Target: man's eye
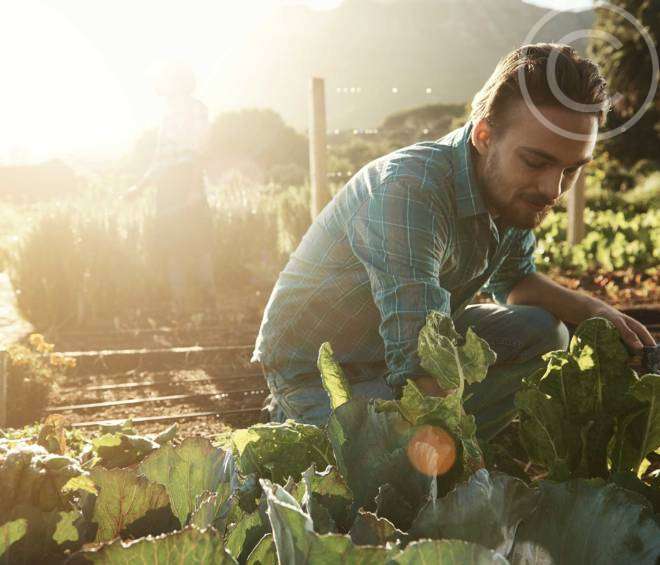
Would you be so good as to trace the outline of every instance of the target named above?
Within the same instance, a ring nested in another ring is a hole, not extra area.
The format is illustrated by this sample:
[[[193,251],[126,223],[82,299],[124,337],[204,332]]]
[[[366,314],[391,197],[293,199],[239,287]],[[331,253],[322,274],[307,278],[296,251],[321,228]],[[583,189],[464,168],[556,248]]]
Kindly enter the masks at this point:
[[[536,162],[523,158],[523,162],[529,167],[533,169],[538,169],[542,168],[545,164],[546,163],[540,162]]]

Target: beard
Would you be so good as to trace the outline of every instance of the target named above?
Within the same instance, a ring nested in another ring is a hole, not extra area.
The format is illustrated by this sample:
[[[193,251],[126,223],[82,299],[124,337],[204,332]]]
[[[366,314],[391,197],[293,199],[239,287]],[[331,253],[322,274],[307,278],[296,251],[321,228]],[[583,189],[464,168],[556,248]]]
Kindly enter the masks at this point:
[[[530,201],[535,204],[545,205],[532,190],[526,191],[510,186],[506,179],[500,164],[499,153],[495,151],[488,154],[484,167],[483,177],[480,181],[488,209],[497,217],[497,223],[507,227],[513,227],[523,229],[532,229],[538,227],[550,210],[549,206],[539,211],[530,207],[526,202]]]

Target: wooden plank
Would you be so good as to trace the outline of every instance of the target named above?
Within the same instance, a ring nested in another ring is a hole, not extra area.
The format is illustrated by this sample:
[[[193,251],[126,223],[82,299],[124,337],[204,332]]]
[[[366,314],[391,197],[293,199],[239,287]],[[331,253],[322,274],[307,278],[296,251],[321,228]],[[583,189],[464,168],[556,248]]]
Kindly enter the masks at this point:
[[[153,381],[139,382],[133,382],[114,384],[88,386],[83,388],[84,391],[95,392],[115,390],[132,389],[151,387],[171,386],[175,386],[206,382],[220,382],[233,380],[259,378],[263,381],[263,372],[255,372],[212,377],[212,376],[190,378],[172,382],[172,379],[161,379]],[[60,388],[60,392],[65,393],[75,390],[80,390],[80,386]]]
[[[216,364],[221,360],[234,359],[242,357],[248,357],[253,349],[253,345],[230,345],[232,346],[155,348],[149,349],[121,350],[87,351],[66,352],[62,354],[76,359],[76,367],[75,374],[80,375],[88,375],[96,373],[119,372],[127,372],[133,370],[155,370],[165,368],[181,368],[211,364]]]
[[[327,179],[327,147],[325,94],[324,79],[315,77],[310,79],[309,133],[310,170],[311,188],[311,201],[310,205],[312,221],[331,199]]]
[[[584,212],[586,204],[585,185],[585,171],[582,167],[575,185],[568,193],[567,212],[568,210],[568,241],[571,245],[575,245],[581,242],[585,236]]]
[[[74,405],[54,406],[50,407],[45,410],[48,413],[57,413],[67,411],[77,411],[91,409],[99,409],[111,407],[135,405],[157,402],[188,400],[196,398],[206,398],[213,397],[224,398],[235,393],[249,393],[254,396],[268,393],[266,387],[263,389],[249,389],[238,391],[218,391],[206,393],[196,393],[180,394],[132,399],[79,404]]]
[[[220,411],[211,411],[179,414],[164,416],[153,416],[147,417],[131,418],[131,422],[134,424],[153,422],[160,422],[184,420],[212,416],[227,416],[261,412],[262,406],[257,407],[234,409]],[[104,420],[74,423],[71,427],[76,428],[94,427],[104,425],[116,425],[124,422],[126,418],[121,419]]]
[[[0,428],[6,427],[8,423],[7,417],[8,417],[7,407],[8,397],[7,399],[8,383],[8,364],[7,359],[8,355],[6,351],[0,351]]]

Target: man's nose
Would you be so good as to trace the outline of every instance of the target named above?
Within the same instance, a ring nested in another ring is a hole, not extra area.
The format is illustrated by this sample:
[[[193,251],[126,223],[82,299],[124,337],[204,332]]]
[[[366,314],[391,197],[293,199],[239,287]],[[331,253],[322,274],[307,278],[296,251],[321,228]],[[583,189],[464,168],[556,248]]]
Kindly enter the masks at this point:
[[[555,202],[561,194],[562,190],[562,172],[557,173],[550,173],[544,177],[543,181],[540,186],[540,191],[548,202]]]

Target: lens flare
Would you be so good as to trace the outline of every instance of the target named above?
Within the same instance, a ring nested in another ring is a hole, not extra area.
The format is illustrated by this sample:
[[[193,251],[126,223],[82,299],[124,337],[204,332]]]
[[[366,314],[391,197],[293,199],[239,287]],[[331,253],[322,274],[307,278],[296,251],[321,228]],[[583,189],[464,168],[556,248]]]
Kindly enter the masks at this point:
[[[442,475],[448,472],[454,465],[456,458],[456,445],[452,437],[443,429],[427,425],[417,430],[408,445],[407,454],[409,459],[414,468],[425,475],[432,476]]]

